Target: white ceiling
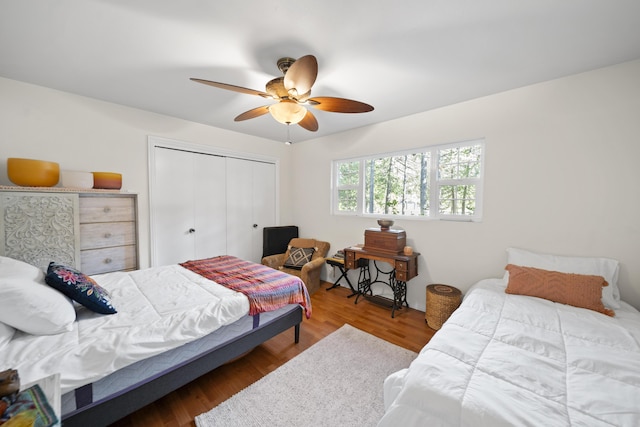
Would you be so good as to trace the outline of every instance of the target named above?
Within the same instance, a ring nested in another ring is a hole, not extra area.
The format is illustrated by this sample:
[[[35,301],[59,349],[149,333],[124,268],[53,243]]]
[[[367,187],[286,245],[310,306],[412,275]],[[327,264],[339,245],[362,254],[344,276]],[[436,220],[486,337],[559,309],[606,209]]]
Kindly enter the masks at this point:
[[[189,81],[190,76],[262,90],[267,81],[280,75],[275,63],[279,57],[312,54],[318,58],[319,73],[311,95],[345,97],[374,105],[374,112],[359,114],[340,114],[313,110],[320,127],[314,134],[294,125],[291,129],[292,140],[301,141],[392,119],[547,80],[640,58],[640,0],[413,0],[409,1],[369,0],[245,0],[227,1],[201,0],[0,0],[0,76],[279,141],[287,140],[287,128],[267,115],[243,122],[233,122],[235,116],[247,110],[270,103],[261,97],[222,90]]]

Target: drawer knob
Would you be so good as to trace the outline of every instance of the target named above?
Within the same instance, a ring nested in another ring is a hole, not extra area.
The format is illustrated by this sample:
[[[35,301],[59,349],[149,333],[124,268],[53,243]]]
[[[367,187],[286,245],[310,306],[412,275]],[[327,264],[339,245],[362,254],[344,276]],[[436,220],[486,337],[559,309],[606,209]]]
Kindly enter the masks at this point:
[[[104,258],[104,263],[106,264],[110,264],[112,261],[112,259],[110,258],[106,258],[105,260]]]
[[[104,207],[103,211],[106,213],[108,213],[112,210],[111,209],[109,206],[105,206],[107,207]]]
[[[113,235],[109,232],[106,232],[104,235],[105,238],[109,238]]]

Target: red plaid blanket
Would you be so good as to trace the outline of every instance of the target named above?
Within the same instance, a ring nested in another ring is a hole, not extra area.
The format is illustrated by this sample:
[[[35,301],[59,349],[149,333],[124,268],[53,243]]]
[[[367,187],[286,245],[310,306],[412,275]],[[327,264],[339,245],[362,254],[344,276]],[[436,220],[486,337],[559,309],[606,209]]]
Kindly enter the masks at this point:
[[[250,305],[250,316],[263,312],[275,310],[288,304],[297,303],[303,307],[307,318],[311,318],[311,303],[306,287],[300,278],[263,265],[240,259],[236,257],[226,255],[206,259],[187,261],[179,265],[230,289],[243,293],[248,297]]]

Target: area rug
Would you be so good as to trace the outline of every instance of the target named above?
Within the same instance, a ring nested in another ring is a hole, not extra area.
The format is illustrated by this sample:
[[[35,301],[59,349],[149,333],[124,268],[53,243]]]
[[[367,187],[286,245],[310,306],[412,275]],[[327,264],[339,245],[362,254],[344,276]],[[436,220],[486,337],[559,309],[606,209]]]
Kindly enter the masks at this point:
[[[391,373],[408,366],[417,354],[371,335],[349,325],[345,325],[255,383],[236,394],[210,411],[196,417],[195,422],[198,427],[319,426],[375,426],[384,413],[383,396],[383,381]]]

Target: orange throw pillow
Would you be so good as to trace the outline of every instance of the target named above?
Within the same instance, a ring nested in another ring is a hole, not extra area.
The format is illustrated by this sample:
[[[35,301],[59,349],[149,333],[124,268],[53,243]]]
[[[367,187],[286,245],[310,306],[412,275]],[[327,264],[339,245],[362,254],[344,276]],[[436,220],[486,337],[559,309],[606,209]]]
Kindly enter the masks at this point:
[[[505,268],[509,273],[509,280],[505,293],[538,297],[560,303],[593,310],[611,316],[615,315],[614,311],[606,308],[602,302],[602,288],[608,285],[607,281],[601,276],[564,273],[508,264]]]

